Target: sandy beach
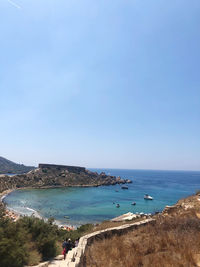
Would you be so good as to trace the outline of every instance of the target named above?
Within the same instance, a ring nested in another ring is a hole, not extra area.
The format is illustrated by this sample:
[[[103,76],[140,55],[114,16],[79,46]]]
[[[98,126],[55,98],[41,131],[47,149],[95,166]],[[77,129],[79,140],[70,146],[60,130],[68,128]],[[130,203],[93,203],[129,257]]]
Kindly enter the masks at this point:
[[[5,217],[7,217],[14,221],[14,222],[18,220],[22,215],[17,213],[17,212],[11,210],[7,208],[7,207],[3,200],[4,200],[5,197],[9,194],[15,190],[16,189],[8,189],[10,190],[6,190],[1,193],[0,194],[0,201],[3,206],[4,206],[5,210]],[[71,231],[75,229],[76,229],[76,227],[71,225],[65,224],[67,225],[59,225],[59,223],[55,223],[60,227],[58,228],[62,228],[62,229],[67,231]],[[37,217],[36,215],[34,216],[39,218],[42,219],[42,217],[38,215]],[[43,219],[47,221],[46,217],[45,219],[44,217]],[[23,187],[22,189],[24,189]]]
[[[6,207],[5,203],[3,201],[5,197],[13,191],[16,189],[9,189],[7,190],[6,190],[1,193],[0,194],[0,199],[1,203],[5,208],[5,217],[7,217],[14,221],[17,221],[20,217],[20,215],[15,212],[8,209]]]

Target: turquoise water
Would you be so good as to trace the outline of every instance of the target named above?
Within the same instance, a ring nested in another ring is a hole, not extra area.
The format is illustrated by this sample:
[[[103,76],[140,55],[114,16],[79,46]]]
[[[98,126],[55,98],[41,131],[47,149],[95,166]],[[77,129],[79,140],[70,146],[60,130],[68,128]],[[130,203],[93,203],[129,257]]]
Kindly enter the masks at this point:
[[[192,194],[200,188],[200,172],[182,171],[164,171],[142,170],[98,169],[91,170],[100,172],[104,171],[108,174],[130,179],[134,182],[128,185],[129,190],[122,190],[120,185],[110,186],[106,186],[90,188],[66,188],[44,189],[20,190],[15,191],[8,195],[4,200],[8,207],[22,214],[28,215],[35,214],[42,217],[48,218],[53,216],[59,224],[65,224],[79,225],[87,223],[95,223],[110,219],[127,212],[138,212],[151,213],[162,210],[167,205],[172,205],[182,198]],[[154,197],[154,201],[147,201],[143,199],[145,192]],[[113,202],[121,204],[118,209]],[[130,205],[133,201],[137,204],[134,206]]]

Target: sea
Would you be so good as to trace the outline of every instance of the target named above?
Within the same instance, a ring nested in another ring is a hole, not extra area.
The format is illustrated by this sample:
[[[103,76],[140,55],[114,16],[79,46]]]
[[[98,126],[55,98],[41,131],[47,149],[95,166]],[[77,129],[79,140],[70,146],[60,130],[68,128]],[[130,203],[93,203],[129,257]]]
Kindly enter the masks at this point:
[[[90,169],[91,171],[104,172],[107,174],[118,176],[125,179],[129,179],[133,182],[128,185],[128,189],[122,189],[120,185],[93,187],[74,187],[46,189],[27,189],[14,191],[7,195],[3,200],[6,204],[8,209],[12,210],[22,215],[41,217],[45,219],[53,217],[58,225],[72,225],[76,227],[87,223],[91,223],[95,224],[115,217],[128,212],[139,213],[153,213],[161,211],[168,205],[174,205],[179,199],[184,198],[194,193],[200,189],[200,171],[178,171],[144,170],[114,169]],[[149,194],[154,198],[152,201],[144,199],[144,194]],[[119,208],[115,207],[117,203],[121,206]],[[136,205],[131,205],[134,201]]]

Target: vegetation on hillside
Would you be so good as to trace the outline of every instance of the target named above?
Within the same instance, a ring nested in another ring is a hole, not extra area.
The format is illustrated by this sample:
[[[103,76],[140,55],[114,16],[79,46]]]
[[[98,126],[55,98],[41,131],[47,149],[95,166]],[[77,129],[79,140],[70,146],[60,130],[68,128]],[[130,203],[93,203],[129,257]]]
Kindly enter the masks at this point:
[[[81,171],[79,173],[62,168],[53,168],[39,168],[32,170],[28,173],[11,176],[4,175],[0,176],[0,192],[2,192],[9,189],[18,188],[30,187],[35,188],[48,188],[74,186],[90,186],[111,185],[118,184],[131,183],[131,181],[127,179],[123,179],[103,173],[98,174],[98,173],[87,170]]]
[[[151,266],[158,267],[185,267],[200,266],[200,209],[199,196],[193,196],[183,200],[179,201],[177,205],[173,207],[169,214],[165,212],[156,216],[156,221],[145,226],[139,228],[121,236],[117,235],[102,240],[96,241],[86,250],[85,260],[87,267],[99,267],[103,266],[112,267],[147,267]]]
[[[2,157],[0,157],[0,174],[10,173],[13,174],[17,174],[29,172],[30,170],[34,169],[34,167],[28,166],[26,166],[22,164],[18,164],[6,159]]]
[[[200,266],[200,195],[196,195],[179,201],[177,204],[166,210],[161,214],[155,215],[155,220],[150,224],[143,226],[131,231],[127,234],[110,236],[102,240],[97,240],[86,249],[84,260],[87,267],[100,267],[104,266],[111,267],[147,267],[151,266],[158,267],[185,267]],[[9,219],[4,217],[4,208],[0,204],[0,267],[21,267],[25,265],[33,265],[37,264],[41,261],[50,259],[62,252],[61,246],[64,239],[69,238],[73,241],[87,233],[113,226],[113,223],[107,222],[94,226],[89,224],[82,226],[76,230],[68,232],[55,225],[52,218],[47,221],[32,217],[22,217],[17,222],[13,222]]]
[[[57,225],[53,224],[53,219],[50,219],[46,222],[38,218],[30,217],[24,217],[20,218],[17,222],[13,222],[9,219],[3,217],[4,213],[3,209],[1,207],[0,212],[0,267],[21,267],[25,265],[33,265],[37,264],[41,261],[47,260],[52,258],[61,253],[61,245],[64,239],[69,238],[73,241],[81,236],[93,226],[91,225],[85,225],[81,227],[74,231],[68,232],[64,230],[59,229]]]

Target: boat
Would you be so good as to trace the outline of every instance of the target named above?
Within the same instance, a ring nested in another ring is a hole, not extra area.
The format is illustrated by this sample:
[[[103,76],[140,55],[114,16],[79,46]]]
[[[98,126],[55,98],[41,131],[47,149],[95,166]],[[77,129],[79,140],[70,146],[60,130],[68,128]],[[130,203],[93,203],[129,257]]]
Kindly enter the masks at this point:
[[[153,200],[153,197],[149,196],[151,195],[145,194],[144,197],[145,200]]]
[[[119,208],[121,206],[118,204],[116,204],[116,207]]]
[[[115,190],[115,192],[120,192],[117,190]]]
[[[128,189],[128,186],[122,186],[121,189]]]
[[[132,202],[131,205],[136,205],[136,202]]]

